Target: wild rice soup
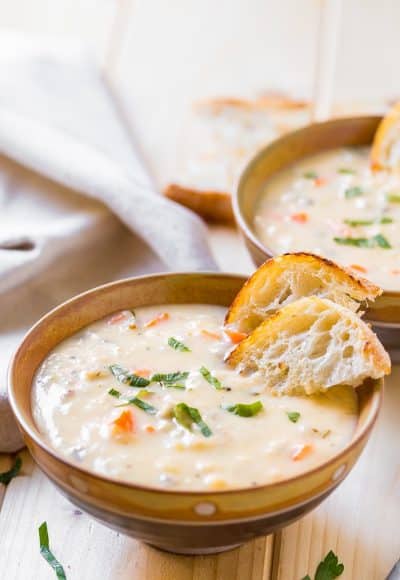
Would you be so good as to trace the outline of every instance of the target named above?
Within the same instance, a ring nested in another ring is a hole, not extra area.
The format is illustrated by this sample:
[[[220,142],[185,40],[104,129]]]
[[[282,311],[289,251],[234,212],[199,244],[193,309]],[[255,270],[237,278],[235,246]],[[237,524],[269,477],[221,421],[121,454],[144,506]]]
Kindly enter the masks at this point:
[[[33,385],[32,404],[36,423],[50,445],[67,458],[98,473],[129,482],[174,489],[215,490],[259,485],[293,476],[320,464],[337,453],[352,437],[357,421],[357,398],[352,388],[339,387],[314,397],[272,396],[266,389],[260,376],[241,376],[224,364],[224,356],[243,336],[234,331],[222,332],[225,308],[209,305],[170,305],[138,308],[135,312],[123,311],[92,324],[56,347],[39,368]]]
[[[386,290],[400,290],[400,176],[394,172],[389,173],[382,171],[372,172],[369,163],[369,149],[359,147],[334,150],[309,157],[296,163],[270,180],[260,196],[254,222],[256,234],[263,243],[275,253],[307,251],[322,255],[352,268],[359,274],[364,275]]]

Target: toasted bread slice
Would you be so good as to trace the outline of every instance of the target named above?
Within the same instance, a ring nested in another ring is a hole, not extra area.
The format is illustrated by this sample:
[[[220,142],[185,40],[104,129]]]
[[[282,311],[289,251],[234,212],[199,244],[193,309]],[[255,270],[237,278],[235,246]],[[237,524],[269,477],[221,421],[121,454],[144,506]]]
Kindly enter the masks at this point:
[[[304,253],[293,253],[276,257],[265,262],[249,279],[244,285],[235,298],[226,316],[225,324],[243,332],[250,332],[258,326],[262,321],[282,307],[304,296],[314,295],[329,299],[348,308],[353,311],[357,311],[366,300],[372,301],[382,293],[381,289],[365,279],[358,277],[332,262],[328,260],[312,254]]]
[[[170,182],[164,189],[164,195],[195,211],[209,221],[222,222],[233,222],[233,214],[231,204],[231,195],[242,170],[255,153],[285,131],[299,127],[309,122],[311,109],[308,103],[290,98],[279,93],[269,93],[258,99],[249,100],[230,98],[210,99],[195,104],[191,111],[180,139],[175,166]]]
[[[371,166],[373,170],[400,170],[400,102],[397,102],[389,111],[380,123],[377,129],[374,137],[370,156]]]
[[[230,353],[227,363],[241,371],[260,371],[265,377],[267,386],[278,394],[312,394],[339,385],[359,386],[368,378],[380,378],[390,372],[390,358],[369,326],[350,310],[327,299],[311,296],[298,300],[284,307],[262,323]]]

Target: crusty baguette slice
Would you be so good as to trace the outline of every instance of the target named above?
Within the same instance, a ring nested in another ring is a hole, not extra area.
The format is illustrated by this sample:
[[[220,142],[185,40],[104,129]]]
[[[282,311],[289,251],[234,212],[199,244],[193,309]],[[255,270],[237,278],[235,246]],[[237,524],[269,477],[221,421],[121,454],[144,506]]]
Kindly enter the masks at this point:
[[[382,290],[365,279],[357,277],[341,267],[330,261],[312,254],[302,253],[293,253],[280,256],[267,261],[254,273],[244,285],[235,298],[226,316],[225,324],[233,326],[241,332],[250,332],[254,329],[266,318],[282,307],[304,296],[316,295],[323,298],[327,298],[356,312],[362,303],[368,300],[372,301],[381,294]]]
[[[371,166],[373,170],[400,170],[400,102],[396,102],[379,124],[374,136],[370,156]]]
[[[310,104],[278,93],[269,93],[257,99],[218,98],[205,100],[194,105],[187,118],[178,144],[175,165],[170,181],[164,189],[164,194],[171,199],[195,211],[209,221],[230,223],[234,221],[231,203],[231,195],[242,170],[255,153],[284,132],[306,124],[310,118]]]
[[[267,386],[278,394],[312,394],[337,385],[349,385],[356,387],[363,383],[366,378],[379,378],[390,372],[390,358],[369,326],[350,310],[327,299],[312,296],[300,299],[284,307],[262,323],[230,353],[227,363],[241,371],[260,371],[265,377]]]

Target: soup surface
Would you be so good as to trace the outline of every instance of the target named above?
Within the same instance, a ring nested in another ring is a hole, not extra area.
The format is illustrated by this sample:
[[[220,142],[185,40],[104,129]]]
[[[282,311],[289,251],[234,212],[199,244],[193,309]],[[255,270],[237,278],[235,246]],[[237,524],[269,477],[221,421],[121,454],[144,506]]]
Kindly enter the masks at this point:
[[[275,253],[298,251],[307,251],[327,257],[343,265],[350,266],[359,274],[364,275],[387,290],[400,290],[400,177],[397,173],[371,172],[369,165],[369,151],[366,147],[334,150],[313,156],[300,161],[271,179],[259,199],[254,225],[256,233],[260,240]]]
[[[260,375],[240,376],[224,364],[223,358],[238,338],[234,333],[229,337],[221,330],[226,309],[218,306],[202,305],[171,305],[136,309],[135,313],[124,311],[90,325],[55,348],[38,370],[33,386],[32,403],[36,423],[50,444],[63,455],[98,473],[131,482],[159,487],[198,490],[234,488],[272,482],[298,474],[323,462],[333,455],[351,439],[357,422],[357,398],[352,388],[338,387],[315,397],[273,396],[266,390]]]

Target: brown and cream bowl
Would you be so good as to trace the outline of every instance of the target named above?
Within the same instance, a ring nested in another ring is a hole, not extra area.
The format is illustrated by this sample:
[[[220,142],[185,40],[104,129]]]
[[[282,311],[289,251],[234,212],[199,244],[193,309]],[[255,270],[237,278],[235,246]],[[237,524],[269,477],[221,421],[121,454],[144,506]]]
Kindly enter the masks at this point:
[[[207,273],[171,273],[127,279],[96,288],[69,300],[46,315],[28,332],[13,358],[9,373],[9,392],[11,404],[27,446],[37,464],[64,495],[74,504],[107,526],[165,550],[185,554],[206,554],[230,549],[256,536],[271,533],[299,518],[318,505],[349,473],[367,441],[378,413],[382,396],[382,381],[368,381],[357,390],[359,401],[359,418],[353,438],[348,445],[327,462],[298,476],[275,483],[247,488],[205,492],[163,489],[129,483],[84,469],[78,464],[64,458],[48,445],[35,423],[31,403],[31,389],[36,370],[52,349],[62,341],[91,323],[119,310],[158,304],[204,304],[228,306],[244,281],[241,277],[227,274]]]
[[[370,146],[377,128],[382,118],[378,116],[361,116],[336,119],[320,123],[315,123],[287,134],[276,140],[261,150],[249,163],[241,175],[233,200],[234,215],[254,263],[258,266],[266,260],[276,254],[273,247],[267,247],[256,233],[255,220],[259,200],[265,188],[276,175],[290,169],[293,164],[305,158],[331,150],[349,147]],[[383,293],[370,308],[365,316],[373,325],[386,347],[400,357],[399,347],[400,335],[400,291],[388,291],[384,289]],[[304,247],[292,248],[292,251],[303,251]]]

